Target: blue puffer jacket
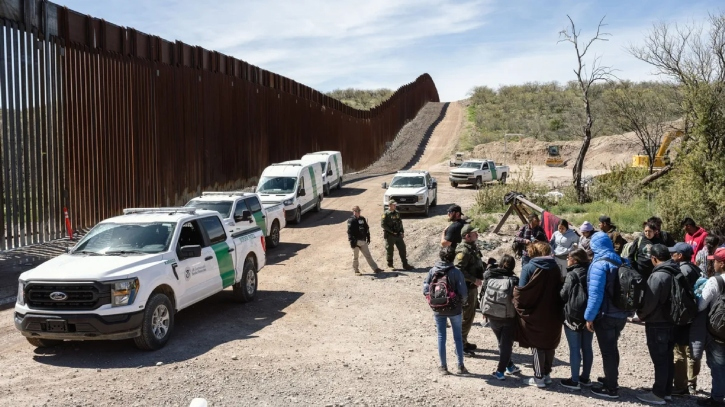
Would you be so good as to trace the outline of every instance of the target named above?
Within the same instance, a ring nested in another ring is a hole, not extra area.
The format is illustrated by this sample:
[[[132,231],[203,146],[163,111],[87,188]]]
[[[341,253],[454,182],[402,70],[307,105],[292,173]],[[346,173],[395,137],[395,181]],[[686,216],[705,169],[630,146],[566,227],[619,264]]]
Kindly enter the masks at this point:
[[[621,310],[613,305],[612,300],[614,281],[615,280],[617,267],[604,259],[608,259],[618,264],[625,262],[614,250],[612,241],[606,233],[602,232],[597,232],[591,236],[590,248],[594,254],[593,260],[589,268],[587,284],[588,290],[588,301],[585,313],[585,319],[588,321],[594,321],[598,316],[602,315],[614,318],[628,318],[629,312]]]

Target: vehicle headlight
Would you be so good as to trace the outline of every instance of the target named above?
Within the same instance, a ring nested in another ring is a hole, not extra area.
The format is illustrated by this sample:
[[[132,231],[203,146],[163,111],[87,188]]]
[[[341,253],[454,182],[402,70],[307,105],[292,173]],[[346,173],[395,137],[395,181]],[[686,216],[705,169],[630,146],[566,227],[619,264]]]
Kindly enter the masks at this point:
[[[137,295],[140,286],[138,278],[126,280],[118,281],[111,283],[111,303],[113,307],[131,305],[134,301]]]
[[[293,200],[292,199],[288,199],[284,201],[283,200],[283,204],[286,206],[289,206],[293,204]]]
[[[420,194],[416,196],[418,197],[417,201],[419,202],[423,202],[425,199],[425,194]]]
[[[17,303],[19,305],[25,305],[24,292],[24,282],[23,282],[19,280],[18,286]]]

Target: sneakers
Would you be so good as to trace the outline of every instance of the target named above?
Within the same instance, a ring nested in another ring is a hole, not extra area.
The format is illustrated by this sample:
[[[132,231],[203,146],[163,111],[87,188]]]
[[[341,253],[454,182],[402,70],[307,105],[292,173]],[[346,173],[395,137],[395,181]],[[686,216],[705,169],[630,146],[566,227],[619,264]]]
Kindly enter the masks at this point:
[[[443,366],[439,366],[438,368],[438,372],[442,375],[450,375],[450,373],[447,369],[447,367]]]
[[[407,264],[403,266],[403,269],[408,271],[416,269],[415,268],[415,267],[409,264]]]
[[[578,382],[576,382],[571,379],[565,379],[560,381],[560,383],[562,387],[573,390],[581,390],[581,388]]]
[[[591,392],[593,394],[600,397],[615,399],[619,398],[618,391],[616,390],[611,390],[604,387],[592,387]]]
[[[669,402],[673,401],[672,396],[673,395],[668,395],[664,397],[665,402],[666,401],[671,401]]]
[[[461,375],[465,375],[469,374],[469,372],[464,365],[459,365],[457,371],[458,374]]]
[[[673,389],[671,395],[674,396],[682,396],[689,395],[690,393],[689,389],[685,388],[687,389]]]
[[[591,387],[593,384],[591,380],[589,379],[584,379],[580,378],[579,382],[580,386],[589,387]]]
[[[712,397],[705,399],[701,399],[697,401],[697,405],[702,406],[725,406],[725,401],[716,401]]]
[[[382,273],[385,271],[379,268],[376,268],[374,271],[375,274]]]
[[[637,394],[636,397],[641,401],[649,404],[658,405],[664,405],[667,403],[664,399],[657,396],[653,393],[652,392],[649,392],[645,393]]]
[[[394,267],[393,263],[387,263],[387,267],[391,269],[395,268]]]
[[[548,385],[552,384],[552,380],[550,376],[551,375],[544,375],[543,379],[545,384]]]
[[[688,393],[691,395],[695,395],[697,394],[697,390],[695,385],[691,384],[689,385],[688,386]]]
[[[465,343],[463,348],[465,352],[466,351],[473,351],[477,349],[477,345],[476,345],[472,343]]]
[[[502,381],[506,379],[504,373],[498,371],[494,371],[492,374],[493,377],[497,379]]]
[[[543,378],[542,379],[538,379],[534,377],[530,378],[527,378],[523,379],[523,383],[528,386],[535,386],[539,388],[544,388],[547,386],[546,385]]]
[[[521,370],[518,366],[514,365],[512,365],[508,367],[507,366],[505,374],[508,375],[513,375],[517,373],[521,372]]]
[[[597,382],[603,385],[604,385],[605,379],[605,377],[598,377],[597,380]],[[617,385],[616,390],[620,389],[619,388]]]
[[[363,275],[359,272],[361,271],[355,270],[354,273],[356,276],[360,276]]]

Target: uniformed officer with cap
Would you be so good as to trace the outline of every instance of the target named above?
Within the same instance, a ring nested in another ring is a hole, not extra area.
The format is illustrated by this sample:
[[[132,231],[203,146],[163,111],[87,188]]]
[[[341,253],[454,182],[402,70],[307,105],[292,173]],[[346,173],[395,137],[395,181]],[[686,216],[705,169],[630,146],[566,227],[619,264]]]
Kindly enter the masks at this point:
[[[388,203],[389,209],[382,215],[381,226],[384,231],[385,244],[387,255],[387,264],[389,268],[393,269],[393,257],[394,247],[397,247],[403,265],[403,269],[408,270],[415,269],[407,261],[406,252],[406,248],[404,240],[404,230],[402,220],[399,213],[396,209],[397,204],[395,200],[390,199]]]
[[[353,216],[347,220],[348,227],[347,230],[348,236],[348,240],[353,251],[353,259],[352,266],[356,275],[360,275],[358,258],[361,251],[371,269],[376,273],[384,272],[378,267],[371,254],[368,246],[370,242],[370,235],[368,223],[364,217],[360,215],[361,211],[360,207],[356,205],[352,207]]]
[[[476,349],[476,345],[467,340],[475,315],[478,292],[477,287],[481,287],[483,275],[485,268],[482,259],[482,254],[478,248],[476,243],[478,238],[478,229],[469,224],[465,224],[461,230],[462,244],[458,245],[454,262],[454,265],[463,273],[468,290],[467,301],[463,304],[462,325],[462,334],[464,345],[464,351],[471,352]]]

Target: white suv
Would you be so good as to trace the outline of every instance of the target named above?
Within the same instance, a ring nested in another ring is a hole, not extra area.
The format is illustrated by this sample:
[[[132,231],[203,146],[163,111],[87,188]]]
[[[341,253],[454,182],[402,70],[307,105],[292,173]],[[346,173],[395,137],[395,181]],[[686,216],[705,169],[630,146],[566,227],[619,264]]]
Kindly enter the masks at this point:
[[[388,187],[388,183],[383,183],[383,187],[386,191],[383,200],[383,205],[387,210],[389,200],[394,199],[397,204],[397,210],[402,213],[421,213],[427,216],[430,208],[436,206],[437,202],[437,183],[436,179],[432,177],[428,171],[422,170],[404,170],[396,173]]]

